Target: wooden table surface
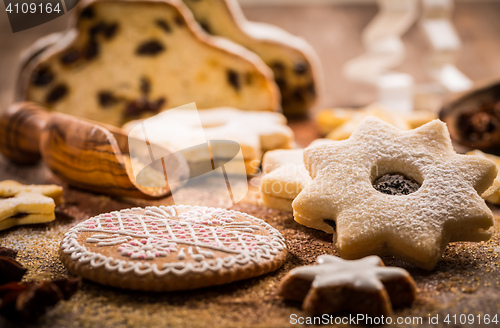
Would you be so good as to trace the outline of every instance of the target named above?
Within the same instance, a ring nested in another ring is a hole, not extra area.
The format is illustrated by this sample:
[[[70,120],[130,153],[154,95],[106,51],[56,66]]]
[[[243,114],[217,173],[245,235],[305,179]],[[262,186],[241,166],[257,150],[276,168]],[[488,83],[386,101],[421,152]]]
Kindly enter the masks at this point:
[[[159,326],[183,327],[190,326],[233,327],[276,327],[287,326],[290,313],[304,314],[297,305],[283,302],[275,294],[277,282],[294,266],[313,263],[316,256],[326,252],[335,254],[329,235],[302,227],[294,222],[290,214],[262,208],[249,204],[242,204],[235,207],[262,218],[283,232],[289,244],[291,255],[286,265],[276,273],[225,287],[208,288],[201,291],[163,295],[149,295],[145,293],[129,293],[103,287],[87,282],[73,300],[60,304],[35,325],[42,327],[103,327]],[[363,106],[375,100],[373,88],[348,81],[341,75],[341,67],[349,59],[364,52],[359,36],[362,29],[377,12],[374,5],[345,6],[248,7],[244,8],[248,18],[273,23],[307,39],[317,51],[322,62],[326,88],[326,94],[321,106]],[[400,316],[419,316],[469,313],[500,314],[500,267],[498,256],[498,233],[490,242],[478,244],[458,243],[449,247],[437,268],[431,273],[416,269],[392,259],[386,259],[386,263],[400,265],[410,270],[420,289],[419,299],[414,307],[396,312]],[[98,213],[129,207],[130,203],[65,187],[64,204],[57,212],[57,221],[48,225],[10,229],[0,233],[0,244],[20,249],[20,261],[30,269],[26,279],[40,279],[67,276],[67,272],[58,259],[57,250],[61,236],[68,228],[80,221]],[[458,67],[473,80],[491,78],[500,75],[500,3],[474,3],[457,3],[453,18],[464,46],[457,61]],[[16,75],[19,52],[42,35],[63,29],[66,25],[67,15],[34,29],[12,34],[3,7],[0,16],[0,111],[11,102]],[[428,50],[427,43],[418,26],[413,26],[404,38],[408,56],[399,70],[413,75],[418,83],[428,82],[429,78],[421,68],[423,57]],[[34,166],[16,166],[0,155],[0,180],[13,179],[26,183],[60,183],[42,163]],[[319,135],[312,120],[291,121],[299,145],[306,145]],[[0,327],[18,326],[0,318]],[[444,327],[461,327],[461,324],[448,325],[440,323]],[[169,204],[172,200],[166,199],[159,203]],[[500,223],[496,221],[497,232]]]

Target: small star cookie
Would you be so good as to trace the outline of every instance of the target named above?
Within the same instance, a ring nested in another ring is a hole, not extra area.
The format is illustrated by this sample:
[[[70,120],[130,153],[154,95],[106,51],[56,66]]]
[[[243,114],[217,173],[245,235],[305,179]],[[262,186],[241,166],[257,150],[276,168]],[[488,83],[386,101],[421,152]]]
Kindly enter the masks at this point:
[[[401,268],[386,267],[378,256],[370,256],[359,260],[347,261],[331,255],[321,255],[317,261],[317,265],[308,266],[296,268],[289,272],[282,281],[279,287],[279,295],[286,299],[303,301],[303,309],[308,312],[317,315],[328,313],[346,312],[366,314],[372,316],[387,316],[392,314],[392,307],[408,306],[412,304],[416,297],[416,287],[414,281],[407,271]]]
[[[492,212],[480,196],[491,186],[497,174],[497,167],[492,161],[474,156],[459,155],[454,150],[445,124],[436,120],[410,131],[403,132],[374,117],[364,120],[348,140],[306,149],[303,160],[313,180],[297,197],[292,204],[296,221],[306,226],[332,233],[340,256],[347,259],[354,259],[373,254],[396,256],[425,269],[431,270],[435,267],[448,243],[456,241],[485,241],[492,236],[487,230],[494,224]]]
[[[292,202],[295,198],[306,185],[312,181],[303,163],[303,149],[279,149],[270,151],[264,155],[262,164],[263,172],[260,189],[263,204],[268,207],[286,211],[292,212]],[[333,141],[326,139],[318,139],[312,142],[310,146],[326,143],[332,143]]]
[[[0,230],[4,230],[17,225],[51,222],[55,219],[54,211],[55,205],[61,204],[62,194],[62,187],[55,185],[23,185],[15,181],[9,180],[0,182]]]

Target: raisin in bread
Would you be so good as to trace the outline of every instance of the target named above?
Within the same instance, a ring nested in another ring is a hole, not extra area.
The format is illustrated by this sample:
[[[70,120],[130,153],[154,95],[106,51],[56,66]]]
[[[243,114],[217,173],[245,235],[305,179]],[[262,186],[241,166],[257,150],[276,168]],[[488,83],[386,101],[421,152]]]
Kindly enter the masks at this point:
[[[182,0],[190,8],[199,24],[209,33],[227,38],[243,46],[259,55],[269,67],[273,69],[274,75],[281,92],[283,113],[288,116],[305,115],[311,107],[315,104],[322,89],[322,81],[319,77],[319,61],[312,47],[301,38],[294,36],[279,28],[268,24],[252,22],[246,20],[236,0]]]
[[[172,0],[163,1],[145,0],[101,0],[85,2],[80,6],[75,28],[66,33],[63,38],[32,60],[23,71],[21,93],[24,99],[37,102],[52,110],[63,112],[118,126],[132,119],[150,116],[165,108],[170,108],[194,101],[200,109],[226,105],[246,110],[279,110],[279,91],[272,78],[272,72],[258,56],[244,48],[227,40],[206,35],[195,22],[190,12],[179,2]]]

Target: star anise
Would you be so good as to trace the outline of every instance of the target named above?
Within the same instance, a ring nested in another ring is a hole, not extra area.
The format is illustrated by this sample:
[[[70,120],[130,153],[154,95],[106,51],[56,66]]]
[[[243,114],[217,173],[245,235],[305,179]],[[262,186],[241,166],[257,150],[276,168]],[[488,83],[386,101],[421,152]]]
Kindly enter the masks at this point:
[[[78,290],[81,284],[81,279],[77,278],[75,279],[62,279],[50,281],[21,283],[15,282],[11,282],[0,286],[0,314],[10,319],[26,321],[31,322],[43,315],[48,308],[55,305],[62,299],[67,300]]]
[[[0,285],[3,284],[14,281],[20,281],[24,275],[26,273],[27,269],[23,267],[20,263],[15,260],[16,254],[17,256],[17,251],[6,247],[0,247]]]
[[[47,308],[53,306],[63,299],[67,300],[79,289],[81,282],[81,278],[71,279],[61,279],[49,281],[19,283],[27,270],[13,258],[17,255],[17,251],[4,247],[0,247],[0,314],[8,318],[21,321],[34,321],[39,317],[44,314]]]
[[[0,256],[7,256],[5,257],[15,258],[17,254],[17,251],[6,247],[0,247]]]
[[[471,109],[460,114],[457,122],[461,133],[466,142],[480,148],[489,147],[500,141],[500,102],[485,102],[479,107]]]
[[[28,270],[19,263],[11,257],[4,256],[0,256],[0,285],[15,281],[20,281],[26,272]]]

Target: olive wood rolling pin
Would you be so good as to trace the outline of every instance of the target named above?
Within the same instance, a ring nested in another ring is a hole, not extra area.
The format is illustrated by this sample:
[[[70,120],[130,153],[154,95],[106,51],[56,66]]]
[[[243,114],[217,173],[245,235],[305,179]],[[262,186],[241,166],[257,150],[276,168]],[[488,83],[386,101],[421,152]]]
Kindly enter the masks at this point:
[[[24,102],[12,105],[0,118],[0,151],[11,161],[22,164],[34,164],[41,158],[54,174],[72,186],[95,192],[114,196],[133,197],[151,199],[164,197],[170,193],[169,187],[160,188],[145,187],[137,184],[133,174],[132,166],[128,152],[128,137],[121,129],[59,113],[47,111],[43,108],[33,103]]]

